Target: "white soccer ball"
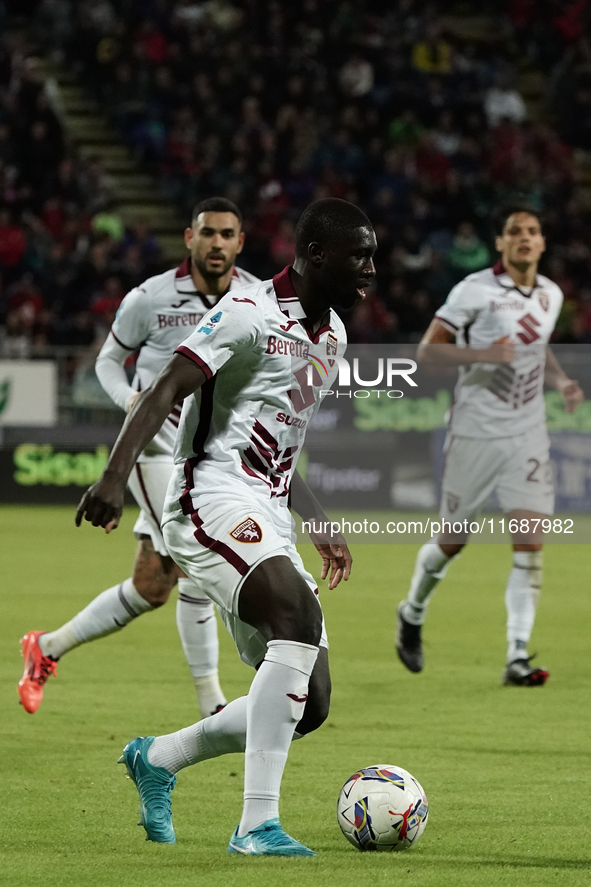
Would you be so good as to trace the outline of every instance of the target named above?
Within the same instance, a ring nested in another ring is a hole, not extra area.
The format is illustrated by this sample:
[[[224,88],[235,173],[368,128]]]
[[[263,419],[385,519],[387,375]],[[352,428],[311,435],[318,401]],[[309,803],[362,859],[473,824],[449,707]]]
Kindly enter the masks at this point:
[[[416,843],[426,827],[429,809],[427,797],[419,782],[409,773],[400,767],[389,765],[375,765],[360,770],[352,775],[341,789],[337,804],[337,819],[343,834],[358,849],[364,851],[398,851],[407,849]]]

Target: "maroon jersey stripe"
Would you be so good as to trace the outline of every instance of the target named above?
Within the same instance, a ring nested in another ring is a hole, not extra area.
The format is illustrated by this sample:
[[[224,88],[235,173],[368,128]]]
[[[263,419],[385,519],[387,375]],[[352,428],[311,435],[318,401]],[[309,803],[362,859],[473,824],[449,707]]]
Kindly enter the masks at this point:
[[[129,351],[135,351],[138,346],[129,346],[122,342],[118,337],[113,330],[114,329],[111,329],[111,333],[116,342],[122,347]]]
[[[205,547],[215,552],[225,559],[228,563],[234,567],[240,575],[244,576],[249,572],[250,568],[249,564],[245,561],[229,546],[225,543],[208,535],[203,528],[203,521],[199,514],[198,509],[195,509],[191,515],[191,519],[196,529],[194,535],[197,540]]]
[[[175,352],[189,359],[197,365],[204,373],[207,379],[210,379],[214,374],[204,360],[187,347],[182,345],[177,348]]]
[[[195,527],[194,536],[201,545],[217,553],[229,563],[242,575],[246,575],[250,568],[246,561],[245,561],[225,543],[208,535],[203,528],[203,523],[198,510],[194,507],[191,497],[191,492],[193,485],[193,470],[198,463],[198,459],[194,458],[186,460],[184,468],[186,483],[185,489],[180,498],[180,503],[184,514],[190,517]]]

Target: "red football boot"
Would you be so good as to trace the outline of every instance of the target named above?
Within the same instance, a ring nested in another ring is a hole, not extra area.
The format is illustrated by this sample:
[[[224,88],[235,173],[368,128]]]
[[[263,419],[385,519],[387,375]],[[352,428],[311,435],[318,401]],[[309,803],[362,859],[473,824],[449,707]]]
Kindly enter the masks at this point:
[[[57,662],[43,654],[39,646],[38,639],[45,632],[39,631],[27,632],[20,642],[25,663],[23,676],[19,682],[18,691],[21,703],[28,713],[35,713],[42,702],[44,685],[50,675],[57,675]]]

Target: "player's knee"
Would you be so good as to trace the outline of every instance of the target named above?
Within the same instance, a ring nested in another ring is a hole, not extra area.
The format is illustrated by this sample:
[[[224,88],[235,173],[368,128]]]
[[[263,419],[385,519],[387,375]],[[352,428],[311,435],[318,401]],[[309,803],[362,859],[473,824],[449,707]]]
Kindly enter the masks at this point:
[[[329,713],[330,705],[330,687],[326,687],[323,691],[310,695],[306,704],[303,716],[296,728],[296,732],[302,735],[306,735],[320,728],[327,718]]]
[[[241,589],[238,604],[238,614],[241,619],[259,630],[267,640],[276,639],[293,641],[318,646],[322,632],[322,612],[318,601],[306,582],[296,574],[293,566],[285,556],[268,559],[256,567],[252,574],[246,579]]]
[[[439,546],[445,555],[450,558],[455,556],[459,554],[465,546],[466,543],[444,543],[440,542]]]
[[[312,601],[304,600],[295,606],[283,607],[277,619],[275,633],[277,637],[302,643],[318,646],[322,635],[322,613],[316,600],[312,597]]]
[[[316,620],[311,620],[307,623],[299,627],[298,637],[296,638],[299,642],[314,646],[318,646],[322,635],[322,621],[320,617]]]
[[[148,580],[134,576],[133,579],[134,585],[138,593],[154,608],[158,608],[164,605],[169,598],[172,586],[168,581],[155,579]]]

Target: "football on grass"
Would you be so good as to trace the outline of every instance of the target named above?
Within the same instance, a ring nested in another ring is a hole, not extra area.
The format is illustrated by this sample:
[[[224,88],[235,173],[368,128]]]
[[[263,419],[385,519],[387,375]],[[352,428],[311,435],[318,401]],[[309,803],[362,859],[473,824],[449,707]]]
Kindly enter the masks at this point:
[[[337,818],[343,834],[358,849],[364,851],[398,851],[407,849],[417,842],[426,827],[429,809],[427,797],[419,782],[407,771],[397,766],[389,765],[375,765],[357,771],[346,782],[340,792],[337,804]]]

